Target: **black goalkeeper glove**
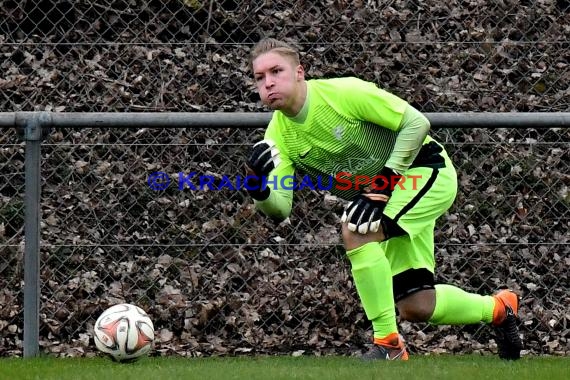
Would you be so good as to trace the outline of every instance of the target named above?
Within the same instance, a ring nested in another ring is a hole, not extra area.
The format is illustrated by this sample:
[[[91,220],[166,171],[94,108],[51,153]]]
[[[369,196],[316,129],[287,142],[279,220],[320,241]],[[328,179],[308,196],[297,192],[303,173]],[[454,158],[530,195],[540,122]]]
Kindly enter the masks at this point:
[[[248,177],[246,181],[246,189],[253,198],[260,201],[268,198],[270,193],[269,186],[262,190],[263,182],[263,178],[266,178],[272,170],[280,164],[281,160],[279,151],[275,143],[271,140],[265,139],[253,145],[247,164],[247,173]]]
[[[374,182],[370,184],[370,188],[369,192],[357,195],[349,205],[348,205],[341,218],[341,223],[348,223],[348,229],[353,232],[357,232],[361,234],[365,234],[369,232],[376,233],[379,229],[384,210],[388,201],[392,194],[394,184],[398,182],[401,177],[390,168],[384,167],[378,176],[374,177]]]

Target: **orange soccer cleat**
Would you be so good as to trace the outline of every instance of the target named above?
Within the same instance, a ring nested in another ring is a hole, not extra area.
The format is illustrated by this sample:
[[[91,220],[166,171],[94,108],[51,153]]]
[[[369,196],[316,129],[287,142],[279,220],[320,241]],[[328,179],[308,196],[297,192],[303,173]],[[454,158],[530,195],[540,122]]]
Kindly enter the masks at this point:
[[[492,323],[496,332],[496,339],[498,347],[499,357],[508,360],[516,360],[520,358],[520,352],[522,349],[522,341],[520,337],[517,324],[518,316],[518,296],[513,292],[509,290],[501,290],[493,296],[495,300],[495,307],[493,313],[493,319]]]
[[[400,335],[394,332],[383,339],[374,339],[374,345],[369,351],[361,356],[361,359],[368,361],[373,360],[408,360],[408,353],[405,347],[404,341]]]

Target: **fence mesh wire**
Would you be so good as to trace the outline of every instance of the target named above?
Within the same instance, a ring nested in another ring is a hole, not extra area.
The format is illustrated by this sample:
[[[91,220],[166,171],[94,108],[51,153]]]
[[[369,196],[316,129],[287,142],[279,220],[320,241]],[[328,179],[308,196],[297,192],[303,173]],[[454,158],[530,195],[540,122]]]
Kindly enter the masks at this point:
[[[368,1],[260,2],[238,1],[66,1],[45,0],[41,1],[2,1],[0,25],[0,52],[2,56],[2,109],[18,110],[101,111],[194,111],[249,110],[259,108],[247,67],[247,51],[263,35],[289,40],[300,47],[310,76],[357,75],[376,82],[417,104],[425,111],[493,111],[564,110],[568,108],[570,7],[566,1],[521,2],[399,1],[382,2]]]
[[[295,193],[295,210],[289,222],[275,226],[254,212],[244,192],[179,190],[179,172],[233,178],[241,172],[247,148],[262,136],[263,130],[214,129],[110,129],[54,130],[42,145],[41,345],[45,351],[66,355],[92,355],[91,327],[99,313],[112,304],[123,301],[137,303],[150,313],[157,329],[157,353],[191,355],[269,352],[348,353],[370,341],[369,326],[359,305],[339,237],[339,216],[344,203],[317,191],[305,190]],[[568,111],[570,9],[567,2],[515,2],[363,1],[265,2],[241,1],[43,1],[0,1],[0,111],[113,112],[146,111],[261,111],[247,65],[247,51],[262,35],[283,38],[299,45],[309,77],[355,75],[376,82],[426,112],[491,111]],[[530,353],[567,354],[570,350],[569,279],[569,129],[434,130],[434,136],[446,145],[458,169],[461,190],[451,210],[438,223],[436,238],[439,281],[456,284],[484,294],[504,285],[522,293],[522,330]],[[0,355],[20,355],[22,349],[24,174],[24,145],[12,129],[0,135]],[[401,325],[413,352],[487,352],[497,350],[488,327],[438,327],[405,323]],[[166,191],[153,191],[147,184],[149,174],[162,170],[172,179]]]

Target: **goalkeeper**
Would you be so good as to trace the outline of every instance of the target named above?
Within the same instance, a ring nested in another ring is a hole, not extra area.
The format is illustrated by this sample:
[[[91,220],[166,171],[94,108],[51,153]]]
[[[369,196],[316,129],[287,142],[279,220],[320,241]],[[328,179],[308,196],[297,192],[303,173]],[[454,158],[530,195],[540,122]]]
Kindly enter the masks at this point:
[[[250,193],[258,210],[275,220],[283,220],[289,216],[292,208],[293,190],[279,179],[294,176],[296,168],[312,177],[325,176],[336,178],[342,172],[376,179],[364,189],[332,186],[330,192],[350,202],[341,218],[343,241],[356,289],[366,315],[373,327],[373,348],[363,355],[363,359],[408,360],[408,354],[397,327],[395,306],[402,319],[414,322],[428,322],[434,325],[463,325],[483,322],[495,327],[500,358],[518,360],[522,346],[517,327],[518,296],[509,290],[503,290],[493,295],[481,295],[467,292],[455,286],[435,283],[434,230],[436,220],[449,209],[455,198],[457,190],[457,176],[453,165],[443,147],[428,135],[430,125],[428,119],[402,99],[379,88],[375,84],[351,77],[307,80],[297,52],[292,46],[274,39],[266,39],[259,42],[251,52],[251,65],[257,90],[263,103],[274,111],[263,140],[254,145],[248,160],[247,172],[260,178],[249,183]],[[416,176],[415,186],[393,185],[402,177]],[[262,177],[278,178],[269,186],[263,186]]]

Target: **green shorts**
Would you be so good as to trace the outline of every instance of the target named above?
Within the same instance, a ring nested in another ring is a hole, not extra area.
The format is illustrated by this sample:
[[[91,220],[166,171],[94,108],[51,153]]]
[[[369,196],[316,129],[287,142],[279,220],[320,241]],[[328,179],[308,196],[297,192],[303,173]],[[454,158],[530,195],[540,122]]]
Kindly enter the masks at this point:
[[[401,188],[397,185],[386,207],[384,214],[396,222],[408,235],[394,237],[380,244],[390,263],[393,276],[406,270],[424,268],[433,273],[435,268],[434,247],[434,231],[436,220],[446,212],[454,202],[457,192],[457,174],[453,165],[444,149],[440,154],[444,158],[445,166],[440,168],[424,167],[412,167],[404,174],[405,182],[401,182]]]

